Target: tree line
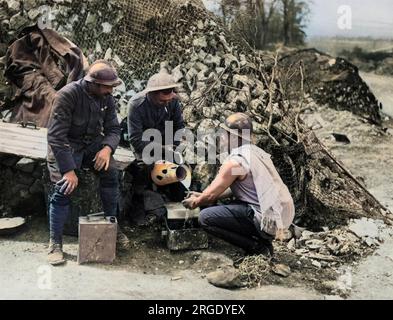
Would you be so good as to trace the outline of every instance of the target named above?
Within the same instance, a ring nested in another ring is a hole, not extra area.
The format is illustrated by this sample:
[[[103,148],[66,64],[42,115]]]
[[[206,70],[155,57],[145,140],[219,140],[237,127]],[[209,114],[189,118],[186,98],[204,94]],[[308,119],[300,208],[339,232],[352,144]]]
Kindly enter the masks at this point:
[[[210,2],[214,2],[219,9],[219,13],[223,18],[230,30],[244,38],[250,45],[256,49],[264,49],[277,43],[282,43],[286,46],[303,45],[306,37],[305,30],[308,19],[310,13],[309,0],[210,0]]]

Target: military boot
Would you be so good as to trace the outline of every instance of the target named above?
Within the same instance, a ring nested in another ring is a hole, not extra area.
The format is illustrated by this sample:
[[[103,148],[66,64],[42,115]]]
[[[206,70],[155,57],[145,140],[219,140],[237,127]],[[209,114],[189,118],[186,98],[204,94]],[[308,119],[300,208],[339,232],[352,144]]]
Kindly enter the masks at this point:
[[[66,261],[64,258],[64,256],[62,248],[62,244],[56,243],[55,243],[51,241],[49,244],[49,250],[47,258],[48,263],[49,263],[54,266],[61,265],[65,263]]]
[[[122,251],[125,251],[130,249],[130,241],[126,235],[121,231],[120,227],[118,228],[117,237],[117,248]]]

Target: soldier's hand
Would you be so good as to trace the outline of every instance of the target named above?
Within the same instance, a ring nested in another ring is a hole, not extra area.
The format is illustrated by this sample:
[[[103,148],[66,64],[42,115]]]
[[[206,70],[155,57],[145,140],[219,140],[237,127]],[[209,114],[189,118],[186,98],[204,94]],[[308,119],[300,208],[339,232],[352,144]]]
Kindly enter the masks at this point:
[[[182,201],[183,206],[188,209],[195,209],[197,207],[196,202],[197,197],[196,197],[192,195],[191,196]]]
[[[58,182],[57,181],[57,185],[61,186],[60,191],[60,193],[62,193],[65,195],[69,195],[77,188],[78,184],[78,178],[74,171],[73,170],[64,174],[62,179]]]
[[[95,161],[94,169],[98,171],[101,171],[103,168],[106,172],[108,170],[110,162],[112,151],[112,150],[109,146],[105,146],[102,150],[98,152],[93,160],[94,163]]]

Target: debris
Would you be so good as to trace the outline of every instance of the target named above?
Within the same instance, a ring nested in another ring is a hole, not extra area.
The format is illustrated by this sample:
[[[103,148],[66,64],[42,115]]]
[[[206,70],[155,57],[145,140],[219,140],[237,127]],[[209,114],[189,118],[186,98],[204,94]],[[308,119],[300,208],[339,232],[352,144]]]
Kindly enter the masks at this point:
[[[9,235],[14,234],[21,230],[21,228],[25,225],[26,221],[24,218],[18,217],[16,218],[1,218],[0,221],[0,235]]]
[[[225,269],[221,269],[214,272],[209,273],[206,277],[209,283],[217,287],[228,289],[234,289],[244,287],[244,284],[241,280],[241,278],[239,272],[234,268],[226,267]]]
[[[103,33],[107,33],[107,34],[111,32],[113,27],[110,23],[106,22],[104,23],[102,23],[102,25]]]
[[[350,144],[351,142],[350,140],[346,135],[342,134],[332,133],[332,134],[336,141],[342,143],[346,144]]]
[[[177,281],[183,279],[183,277],[181,276],[175,276],[177,277],[173,277],[172,276],[171,281]]]
[[[292,251],[293,250],[295,250],[296,246],[296,242],[295,238],[294,238],[290,240],[287,245],[287,248]]]
[[[312,250],[316,250],[320,249],[324,245],[324,241],[316,239],[312,239],[314,240],[307,240],[305,243],[308,249]]]
[[[20,11],[20,1],[14,0],[6,0],[7,5],[9,10],[12,12],[16,12]]]
[[[312,253],[314,254],[308,254],[307,257],[311,259],[320,260],[324,261],[331,262],[339,261],[339,259],[333,256],[330,256],[318,254]]]
[[[279,66],[280,73],[283,74],[291,70],[297,72],[296,76],[287,82],[282,78],[284,87],[292,98],[298,101],[301,82],[300,64],[303,64],[303,73],[306,85],[303,87],[306,91],[315,101],[321,105],[327,104],[330,108],[341,110],[347,110],[366,119],[370,122],[381,126],[382,119],[380,111],[380,106],[378,101],[365,82],[361,78],[357,67],[346,60],[342,58],[334,58],[315,49],[295,50],[279,60]]]
[[[290,267],[282,264],[277,264],[273,266],[272,271],[274,273],[280,276],[286,278],[287,276],[288,278],[291,273],[291,271]]]
[[[247,280],[247,284],[251,286],[260,285],[264,283],[268,277],[271,271],[271,267],[269,259],[262,255],[257,256],[251,256],[247,257],[239,264],[238,269],[243,279]]]
[[[34,171],[36,163],[37,162],[33,160],[28,158],[23,158],[17,162],[16,167],[17,169],[22,171],[26,173],[31,173]]]
[[[10,18],[9,25],[10,23],[10,29],[15,30],[19,30],[23,27],[28,25],[29,23],[29,21],[27,17],[19,12]]]
[[[293,225],[293,232],[296,238],[296,239],[300,239],[301,238],[304,231],[306,231],[306,229],[304,228],[299,227],[293,224],[292,227]]]

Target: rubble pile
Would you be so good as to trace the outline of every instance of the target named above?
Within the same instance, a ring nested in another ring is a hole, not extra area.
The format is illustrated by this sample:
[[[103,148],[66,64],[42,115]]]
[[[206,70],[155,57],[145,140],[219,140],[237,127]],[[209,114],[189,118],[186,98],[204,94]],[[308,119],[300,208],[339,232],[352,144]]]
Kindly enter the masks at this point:
[[[365,119],[374,124],[381,125],[382,121],[380,111],[383,108],[367,85],[361,78],[357,67],[346,60],[342,58],[334,58],[315,49],[307,49],[293,52],[281,58],[279,62],[280,76],[281,83],[288,97],[292,101],[299,101],[302,81],[304,85],[304,92],[310,95],[320,105],[327,105],[332,108],[339,110],[347,110]],[[303,69],[303,80],[300,70],[301,66]]]
[[[339,283],[334,283],[334,281],[327,281],[321,284],[317,280],[321,280],[323,272],[326,272],[326,277],[329,278],[329,274],[340,274],[343,266],[353,262],[372,253],[377,248],[387,239],[393,235],[393,230],[385,225],[383,221],[364,218],[360,219],[350,220],[348,226],[343,226],[330,231],[326,226],[322,232],[313,232],[300,228],[296,227],[285,242],[278,242],[275,244],[276,252],[276,258],[270,260],[263,256],[255,256],[247,257],[239,263],[236,267],[243,280],[251,287],[269,284],[274,282],[274,277],[288,278],[293,276],[296,277],[296,273],[308,270],[310,274],[320,274],[320,278],[314,278],[318,282],[313,284],[320,290],[328,291],[345,296],[346,292],[337,287]]]
[[[378,51],[370,51],[364,50],[356,46],[352,51],[348,50],[344,50],[339,53],[340,56],[344,57],[349,60],[354,64],[359,67],[360,71],[370,72],[374,72],[379,75],[393,76],[393,49],[387,49]]]
[[[43,169],[45,164],[42,162],[10,155],[0,154],[0,212],[4,217],[11,216],[21,216],[25,217],[39,213],[43,215],[46,211],[45,202],[45,196],[43,180]]]
[[[207,149],[208,131],[215,128],[229,115],[235,112],[245,112],[253,118],[258,145],[271,153],[284,181],[288,186],[296,202],[297,214],[296,223],[301,223],[317,230],[326,225],[330,227],[345,223],[349,218],[370,217],[384,219],[385,209],[342,168],[316,137],[302,123],[292,105],[283,94],[279,70],[265,62],[263,58],[238,39],[234,39],[218,19],[192,1],[138,1],[112,0],[104,3],[97,0],[83,2],[71,0],[46,1],[50,13],[49,17],[52,27],[82,48],[89,59],[105,58],[112,61],[118,69],[124,83],[119,89],[120,114],[124,116],[127,110],[127,100],[144,87],[146,80],[155,72],[165,69],[184,85],[179,95],[184,107],[184,116],[187,126],[193,130],[206,132],[206,136],[186,148],[185,159],[195,152],[197,148]],[[193,169],[196,190],[203,188],[212,180],[218,165],[208,165],[205,157],[201,157]],[[350,72],[341,72],[338,79],[327,78],[331,91],[313,93],[326,100],[345,74]],[[359,88],[352,92],[353,86],[344,91],[354,97],[353,104],[364,101],[357,98],[366,88],[354,78]],[[372,100],[370,110],[361,106],[362,115],[378,120]],[[334,64],[329,60],[320,65],[340,71],[344,62],[337,60]],[[3,7],[12,1],[1,1]],[[321,78],[319,70],[316,77]],[[297,59],[295,54],[291,59]]]

